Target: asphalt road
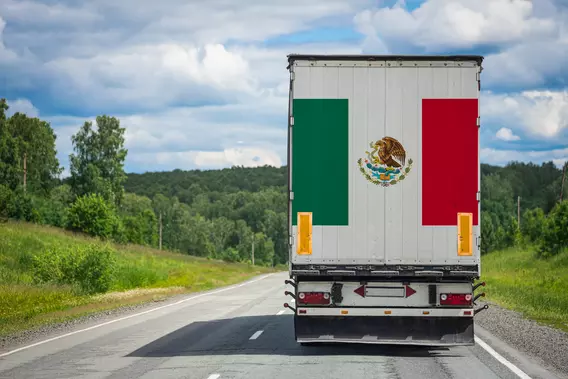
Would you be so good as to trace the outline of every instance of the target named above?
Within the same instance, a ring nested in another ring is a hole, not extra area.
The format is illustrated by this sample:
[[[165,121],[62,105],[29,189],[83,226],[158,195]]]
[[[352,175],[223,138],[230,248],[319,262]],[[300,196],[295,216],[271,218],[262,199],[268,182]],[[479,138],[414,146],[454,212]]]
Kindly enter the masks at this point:
[[[341,345],[302,347],[294,341],[292,311],[283,309],[286,274],[276,274],[237,287],[186,297],[181,301],[169,303],[154,311],[132,316],[84,331],[79,327],[72,334],[11,353],[9,348],[0,351],[0,378],[58,378],[138,378],[142,379],[183,378],[199,379],[256,378],[278,379],[283,378],[346,379],[367,378],[481,378],[485,379],[522,377],[497,359],[481,346],[437,349],[367,345]],[[526,360],[524,370],[532,377],[555,377]]]

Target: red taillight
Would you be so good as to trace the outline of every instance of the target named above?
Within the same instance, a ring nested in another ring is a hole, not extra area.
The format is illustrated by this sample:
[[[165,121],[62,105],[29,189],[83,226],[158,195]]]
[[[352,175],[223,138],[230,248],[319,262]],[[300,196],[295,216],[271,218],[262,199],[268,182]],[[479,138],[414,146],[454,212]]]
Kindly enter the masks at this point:
[[[441,294],[440,297],[440,304],[443,305],[468,306],[472,305],[472,295],[470,294]]]
[[[323,292],[300,292],[298,295],[298,303],[303,304],[322,305],[326,305],[330,304],[330,294]]]

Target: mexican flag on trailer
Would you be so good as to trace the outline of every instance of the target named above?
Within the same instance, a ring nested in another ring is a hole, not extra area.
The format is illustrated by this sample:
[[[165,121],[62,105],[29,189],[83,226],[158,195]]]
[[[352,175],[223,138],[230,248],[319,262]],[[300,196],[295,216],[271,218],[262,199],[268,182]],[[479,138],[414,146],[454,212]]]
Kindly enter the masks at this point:
[[[322,262],[355,263],[456,263],[479,260],[475,239],[479,236],[478,88],[473,69],[463,68],[457,83],[445,83],[448,87],[438,91],[432,90],[432,79],[421,87],[424,75],[436,76],[441,68],[420,69],[380,68],[366,70],[349,67],[312,67],[309,72],[302,67],[296,67],[296,87],[292,107],[293,122],[291,138],[291,218],[293,242],[292,259],[298,263]],[[328,84],[334,91],[313,96],[319,81],[342,81],[341,74],[347,86]],[[305,220],[307,227],[298,231],[299,220]]]

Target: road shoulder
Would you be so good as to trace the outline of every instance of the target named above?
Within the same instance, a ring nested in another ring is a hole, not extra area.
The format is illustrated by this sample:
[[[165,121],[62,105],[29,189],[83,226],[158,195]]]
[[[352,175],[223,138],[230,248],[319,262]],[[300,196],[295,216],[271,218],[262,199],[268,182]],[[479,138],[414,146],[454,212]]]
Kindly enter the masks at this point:
[[[476,316],[476,335],[530,376],[534,378],[551,378],[550,373],[559,378],[568,378],[568,333],[540,324],[535,321],[524,318],[521,314],[501,307],[489,302],[489,308]]]
[[[218,287],[207,291],[193,292],[179,294],[165,295],[158,299],[131,305],[120,306],[112,309],[80,316],[67,321],[44,325],[40,327],[20,332],[6,336],[0,337],[0,353],[5,352],[42,341],[80,330],[89,328],[121,318],[125,317],[134,316],[140,313],[151,311],[156,308],[167,306],[183,300],[231,289],[251,283],[275,274],[262,274],[236,284]]]

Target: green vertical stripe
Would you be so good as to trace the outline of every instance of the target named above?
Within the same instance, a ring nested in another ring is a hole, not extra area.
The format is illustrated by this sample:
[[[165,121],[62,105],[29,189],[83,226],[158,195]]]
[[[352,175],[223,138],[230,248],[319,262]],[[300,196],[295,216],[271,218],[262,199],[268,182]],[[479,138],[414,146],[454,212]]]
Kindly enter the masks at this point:
[[[297,212],[313,212],[313,225],[348,225],[348,209],[349,169],[348,99],[294,99],[293,104],[294,124],[292,128],[292,189],[294,196],[292,203],[292,224],[297,226]]]

